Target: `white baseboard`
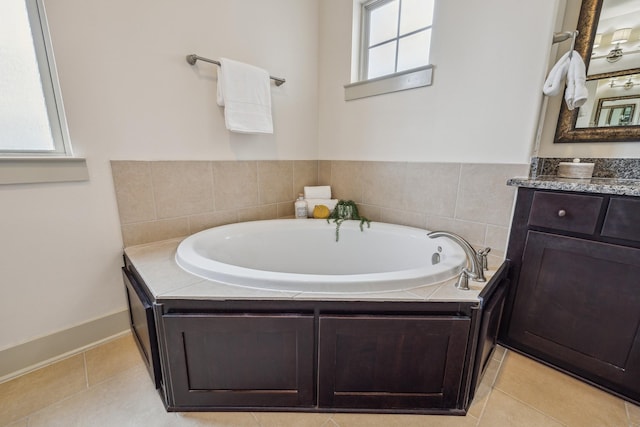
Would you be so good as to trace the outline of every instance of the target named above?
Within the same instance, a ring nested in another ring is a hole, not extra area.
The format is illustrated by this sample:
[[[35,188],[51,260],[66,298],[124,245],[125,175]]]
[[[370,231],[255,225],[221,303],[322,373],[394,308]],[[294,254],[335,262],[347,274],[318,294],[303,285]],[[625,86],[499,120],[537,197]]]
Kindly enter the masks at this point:
[[[81,352],[89,348],[129,332],[129,315],[128,310],[124,310],[44,337],[0,351],[0,383],[4,382],[21,375]]]

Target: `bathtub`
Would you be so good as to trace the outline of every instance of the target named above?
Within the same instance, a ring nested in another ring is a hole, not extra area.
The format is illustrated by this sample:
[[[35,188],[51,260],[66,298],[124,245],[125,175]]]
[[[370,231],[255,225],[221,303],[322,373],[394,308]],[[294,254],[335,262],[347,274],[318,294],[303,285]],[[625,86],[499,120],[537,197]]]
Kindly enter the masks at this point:
[[[175,258],[178,265],[189,273],[211,280],[237,286],[271,290],[328,293],[397,291],[438,283],[456,276],[466,264],[466,258],[462,249],[448,239],[428,239],[426,230],[372,221],[371,227],[360,230],[358,221],[345,221],[340,228],[340,239],[336,241],[335,224],[320,219],[284,219],[238,223],[208,229],[187,237],[178,247]],[[432,256],[437,253],[440,262],[432,264]]]

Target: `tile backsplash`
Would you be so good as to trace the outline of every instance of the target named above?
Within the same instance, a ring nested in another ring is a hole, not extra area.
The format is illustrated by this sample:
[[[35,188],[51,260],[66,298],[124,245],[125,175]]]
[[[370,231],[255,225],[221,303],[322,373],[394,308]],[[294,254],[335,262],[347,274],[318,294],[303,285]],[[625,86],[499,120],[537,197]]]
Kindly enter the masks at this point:
[[[593,177],[598,178],[635,179],[640,179],[640,159],[636,158],[580,158],[581,162],[594,163],[594,168]],[[537,178],[541,176],[555,176],[560,162],[570,162],[574,159],[568,158],[541,158],[535,157],[532,158],[529,176],[531,178]]]
[[[111,161],[124,245],[129,246],[184,236],[215,226],[244,221],[293,217],[293,205],[296,197],[307,185],[331,185],[334,198],[355,200],[361,213],[374,221],[389,222],[432,230],[439,229],[461,234],[475,246],[491,246],[495,261],[503,257],[507,240],[515,189],[505,185],[509,177],[527,175],[529,164],[488,164],[334,161]]]

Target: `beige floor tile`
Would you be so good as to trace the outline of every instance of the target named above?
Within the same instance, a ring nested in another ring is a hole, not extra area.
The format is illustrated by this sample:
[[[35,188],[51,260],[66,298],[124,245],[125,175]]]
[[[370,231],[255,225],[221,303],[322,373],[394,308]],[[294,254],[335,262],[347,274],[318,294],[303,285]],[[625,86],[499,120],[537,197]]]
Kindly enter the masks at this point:
[[[615,427],[627,425],[626,409],[622,400],[574,378],[570,377],[521,355],[510,351],[503,362],[495,387],[509,395],[570,426],[589,427],[589,426],[602,427],[610,426]]]
[[[501,362],[504,358],[506,353],[507,353],[507,349],[499,345],[497,345],[493,353],[492,358]]]
[[[87,370],[88,383],[90,387],[133,367],[144,363],[131,334],[127,335],[86,351],[85,355]]]
[[[640,426],[640,406],[635,405],[628,402],[625,402],[626,407],[628,416],[629,417],[629,421],[635,426],[635,425]]]
[[[248,412],[189,412],[185,413],[177,413],[178,422],[175,426],[204,427],[261,427],[254,415]]]
[[[21,419],[33,412],[41,409],[53,403],[86,389],[86,381],[83,355],[76,355],[4,383],[0,384],[0,426],[2,426]]]
[[[376,414],[336,414],[332,416],[333,421],[340,427],[422,427],[426,426],[433,427],[469,427],[476,426],[478,420],[474,417],[469,415],[465,416],[447,416],[425,415],[398,415]]]
[[[28,427],[28,418],[24,418],[20,420],[10,424],[7,426],[5,427]]]
[[[87,392],[78,394],[34,414],[29,417],[29,427],[111,427],[115,426],[122,427],[128,426],[132,427],[149,426],[160,427],[164,426],[172,427],[177,425],[177,417],[175,413],[167,413],[157,392],[154,388],[146,370],[142,364],[140,366],[124,371],[112,378],[90,388]]]
[[[477,427],[562,427],[563,424],[543,414],[523,403],[516,400],[497,390],[493,390],[481,419]]]
[[[500,361],[493,359],[490,362],[477,390],[471,405],[467,413],[479,419],[488,399],[498,374],[500,367]]]
[[[257,412],[253,414],[259,423],[261,427],[321,427],[327,425],[327,423],[331,418],[331,414],[300,413]]]

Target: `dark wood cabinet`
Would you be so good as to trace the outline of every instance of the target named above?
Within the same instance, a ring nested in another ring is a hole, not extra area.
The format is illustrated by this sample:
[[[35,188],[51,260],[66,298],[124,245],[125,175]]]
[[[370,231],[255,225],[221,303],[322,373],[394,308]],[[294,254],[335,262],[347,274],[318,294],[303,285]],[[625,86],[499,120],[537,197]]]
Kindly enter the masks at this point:
[[[593,197],[573,194],[553,193],[520,189],[518,199],[508,254],[513,266],[514,285],[510,294],[507,312],[507,322],[503,325],[501,337],[505,344],[634,401],[640,401],[640,253],[638,216],[634,222],[625,210],[630,209],[637,214],[640,205],[638,199],[606,196]],[[554,200],[553,206],[536,204],[541,197]],[[547,215],[550,221],[539,220]],[[558,216],[558,211],[564,211],[564,215]]]
[[[129,311],[130,326],[134,340],[138,347],[141,355],[154,384],[156,388],[160,388],[161,384],[161,372],[158,347],[152,301],[143,287],[128,269],[123,268],[122,271]]]
[[[331,316],[321,316],[319,334],[319,406],[341,408],[403,408],[407,409],[432,408],[452,408],[459,407],[463,369],[471,320],[467,317]]]
[[[470,404],[472,396],[496,344],[496,333],[502,310],[509,266],[506,262],[488,282],[478,296],[455,301],[430,301],[304,300],[282,299],[266,300],[198,298],[150,300],[144,283],[129,259],[125,257],[124,275],[132,320],[132,330],[153,376],[157,374],[157,385],[168,411],[250,410],[338,411],[464,415]]]
[[[477,347],[471,386],[470,398],[473,398],[484,373],[487,368],[498,342],[498,335],[502,317],[509,281],[507,277],[506,263],[495,275],[496,285],[487,295],[481,294],[482,299],[481,306],[481,319],[477,342]]]
[[[221,406],[228,407],[239,406],[298,407],[311,406],[314,402],[314,321],[312,315],[208,314],[163,315],[167,346],[167,372],[171,379],[171,404],[176,406],[201,407]]]

